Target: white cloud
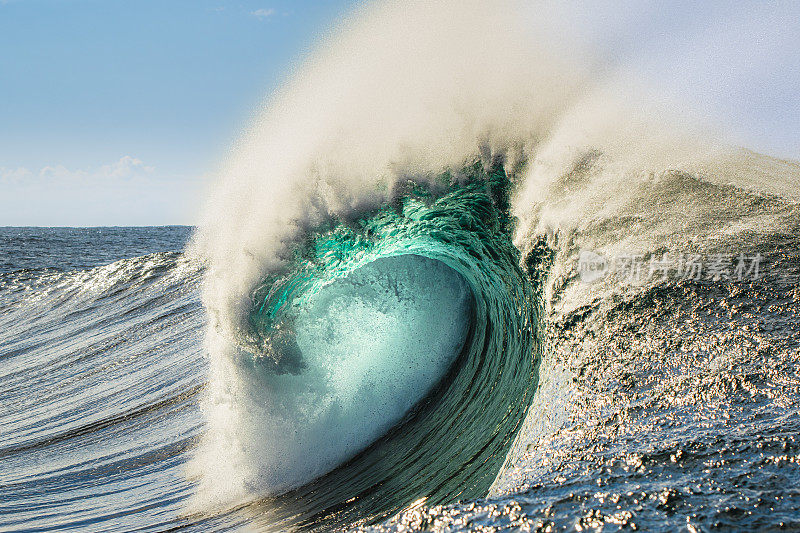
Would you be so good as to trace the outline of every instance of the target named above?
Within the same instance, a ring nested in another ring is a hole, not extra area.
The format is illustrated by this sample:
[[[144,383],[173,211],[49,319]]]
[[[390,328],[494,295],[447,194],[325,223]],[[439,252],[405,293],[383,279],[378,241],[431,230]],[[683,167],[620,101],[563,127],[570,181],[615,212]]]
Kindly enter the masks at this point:
[[[40,169],[37,174],[41,178],[54,179],[73,180],[84,179],[90,175],[89,171],[78,169],[74,170],[69,169],[62,165],[58,165],[52,166],[48,165]]]
[[[0,183],[9,184],[34,184],[38,182],[62,182],[66,184],[93,181],[107,181],[111,180],[124,181],[139,177],[146,177],[152,174],[155,168],[146,164],[139,159],[126,154],[115,162],[97,167],[85,169],[71,169],[61,165],[47,165],[36,171],[23,167],[12,168],[0,167]]]
[[[0,183],[7,184],[16,184],[22,182],[32,176],[32,173],[28,169],[23,167],[13,168],[0,167]]]
[[[202,181],[201,176],[168,175],[135,157],[127,155],[109,163],[78,168],[55,164],[37,168],[20,166],[16,168],[0,167],[0,225],[67,225],[72,226],[169,224],[194,222]]]
[[[102,175],[112,178],[128,179],[137,176],[145,175],[153,173],[155,167],[145,165],[140,159],[127,155],[110,165],[104,165],[100,170]]]
[[[275,9],[271,8],[262,8],[251,12],[251,15],[255,16],[256,18],[263,19],[269,18],[275,14]]]

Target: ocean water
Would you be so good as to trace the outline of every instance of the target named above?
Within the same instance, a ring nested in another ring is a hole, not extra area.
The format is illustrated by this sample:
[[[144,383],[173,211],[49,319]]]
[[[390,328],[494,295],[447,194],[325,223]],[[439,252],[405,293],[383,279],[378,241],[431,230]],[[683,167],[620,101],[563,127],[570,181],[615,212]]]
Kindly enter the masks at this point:
[[[435,531],[800,530],[800,164],[726,146],[683,114],[633,90],[632,81],[598,69],[590,51],[567,48],[547,30],[547,10],[526,19],[522,3],[469,1],[383,2],[364,7],[332,34],[256,116],[215,178],[195,228],[0,228],[0,530],[18,531]]]
[[[203,426],[196,399],[205,379],[200,336],[204,315],[197,294],[200,269],[190,266],[180,255],[192,228],[166,227],[162,228],[0,228],[3,269],[0,275],[0,361],[2,380],[0,407],[0,528],[6,531],[97,530],[167,529],[181,512],[181,500],[191,493],[191,484],[180,468]]]
[[[298,252],[288,274],[269,278],[253,292],[249,337],[242,339],[234,376],[242,381],[230,400],[255,410],[244,435],[260,453],[249,496],[227,505],[201,498],[206,477],[219,472],[197,472],[198,461],[226,462],[235,451],[207,449],[217,406],[203,399],[213,385],[206,333],[210,321],[200,299],[206,264],[183,251],[193,230],[187,227],[121,228],[3,228],[0,232],[6,265],[0,277],[2,408],[0,412],[0,528],[11,531],[256,530],[359,528],[374,530],[645,530],[794,529],[800,526],[800,452],[798,288],[797,206],[775,198],[668,177],[654,192],[666,202],[684,203],[699,194],[710,205],[735,205],[761,221],[767,216],[780,219],[785,229],[749,228],[744,237],[706,226],[695,234],[708,246],[696,249],[708,273],[719,249],[745,254],[741,273],[732,257],[726,279],[677,273],[679,253],[672,262],[657,252],[669,275],[644,274],[638,279],[607,251],[607,270],[596,280],[587,269],[583,241],[610,228],[590,229],[563,245],[545,238],[523,256],[510,242],[506,176],[498,169],[487,174],[477,165],[463,185],[410,191],[403,200],[353,223],[324,228]],[[302,450],[303,462],[290,450],[271,456],[260,455],[287,441]],[[287,437],[268,425],[298,421],[303,425]],[[712,209],[706,216],[726,228],[730,217]]]

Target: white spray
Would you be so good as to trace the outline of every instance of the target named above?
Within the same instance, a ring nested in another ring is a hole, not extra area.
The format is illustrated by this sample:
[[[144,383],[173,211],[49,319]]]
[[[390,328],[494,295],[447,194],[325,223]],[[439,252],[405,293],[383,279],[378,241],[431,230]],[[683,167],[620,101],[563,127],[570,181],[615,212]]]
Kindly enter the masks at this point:
[[[640,105],[612,71],[564,38],[554,38],[545,3],[530,9],[509,1],[456,1],[434,2],[410,1],[381,3],[365,8],[327,39],[324,46],[274,98],[242,138],[211,192],[193,248],[209,264],[203,299],[209,312],[208,349],[212,368],[204,406],[209,430],[192,468],[201,476],[204,501],[228,502],[296,486],[331,468],[343,453],[309,453],[310,448],[296,438],[300,435],[336,446],[334,422],[317,424],[309,432],[308,419],[278,420],[275,391],[260,392],[265,383],[243,371],[236,361],[240,353],[234,341],[245,324],[252,289],[268,274],[285,265],[288,250],[302,231],[334,216],[346,218],[350,212],[379,204],[391,195],[397,181],[427,177],[477,159],[488,162],[501,158],[519,183],[512,211],[521,220],[515,242],[523,251],[532,236],[580,225],[581,221],[611,215],[630,192],[629,181],[679,168],[696,174],[725,164],[739,169],[738,156],[729,152],[722,160],[718,148],[672,132],[687,129],[660,111]],[[587,153],[598,153],[602,164],[595,165],[574,195],[565,194],[561,181]],[[279,467],[302,463],[307,467],[294,470]]]

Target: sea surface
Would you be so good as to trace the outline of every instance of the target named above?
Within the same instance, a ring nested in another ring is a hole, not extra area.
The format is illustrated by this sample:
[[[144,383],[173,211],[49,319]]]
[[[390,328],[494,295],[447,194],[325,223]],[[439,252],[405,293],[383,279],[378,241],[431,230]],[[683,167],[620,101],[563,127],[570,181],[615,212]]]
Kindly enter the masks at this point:
[[[3,268],[0,279],[0,529],[10,531],[311,530],[354,527],[380,531],[433,530],[794,530],[800,528],[800,344],[796,207],[790,203],[717,187],[702,191],[712,197],[736,196],[738,203],[781,218],[791,231],[748,230],[746,241],[732,237],[696,254],[708,269],[720,248],[741,253],[747,270],[738,271],[734,252],[725,278],[677,276],[678,269],[634,281],[623,260],[609,261],[600,279],[585,268],[603,254],[586,254],[575,241],[560,249],[543,241],[521,260],[505,234],[503,172],[486,175],[476,167],[473,183],[432,194],[420,190],[407,196],[402,209],[379,210],[354,231],[350,225],[321,231],[311,249],[298,256],[291,276],[265,280],[271,291],[254,291],[251,327],[281,344],[245,344],[235,376],[245,382],[230,400],[301,420],[312,429],[295,435],[309,465],[323,464],[320,476],[284,452],[285,470],[274,457],[260,458],[271,467],[243,474],[270,481],[302,472],[309,482],[272,493],[253,484],[247,497],[227,505],[203,496],[204,482],[230,483],[230,469],[214,470],[237,452],[207,447],[216,405],[208,400],[211,367],[204,338],[210,323],[201,298],[205,263],[184,251],[193,230],[187,227],[111,228],[0,228]],[[288,438],[265,430],[275,420],[260,412],[244,433],[257,451]],[[679,177],[662,186],[682,196],[699,194]],[[267,348],[279,351],[283,359],[245,355]],[[541,269],[559,281],[543,292]],[[309,416],[307,399],[325,404]],[[318,416],[336,416],[334,425],[315,421]]]
[[[186,523],[179,518],[192,486],[182,468],[203,426],[196,398],[205,381],[205,364],[201,349],[204,314],[198,298],[199,268],[184,260],[181,253],[192,230],[187,227],[122,228],[5,228],[0,228],[0,376],[0,529],[7,531],[100,530],[163,530]]]

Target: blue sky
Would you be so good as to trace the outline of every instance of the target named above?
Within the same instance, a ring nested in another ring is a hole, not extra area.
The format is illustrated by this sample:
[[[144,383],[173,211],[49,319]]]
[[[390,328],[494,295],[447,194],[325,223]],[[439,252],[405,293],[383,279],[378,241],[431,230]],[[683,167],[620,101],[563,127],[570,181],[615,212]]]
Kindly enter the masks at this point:
[[[0,225],[80,225],[192,223],[203,175],[212,172],[254,110],[290,73],[291,69],[335,21],[350,10],[353,2],[270,1],[222,2],[216,1],[0,0],[0,173],[0,221]]]
[[[0,0],[0,225],[110,225],[194,223],[204,178],[214,170],[261,100],[280,85],[326,31],[356,6],[355,0],[308,1],[108,0]],[[800,3],[667,2],[607,2],[599,0],[563,12],[571,32],[581,32],[580,39],[604,51],[668,94],[724,125],[733,141],[781,157],[800,158]]]

